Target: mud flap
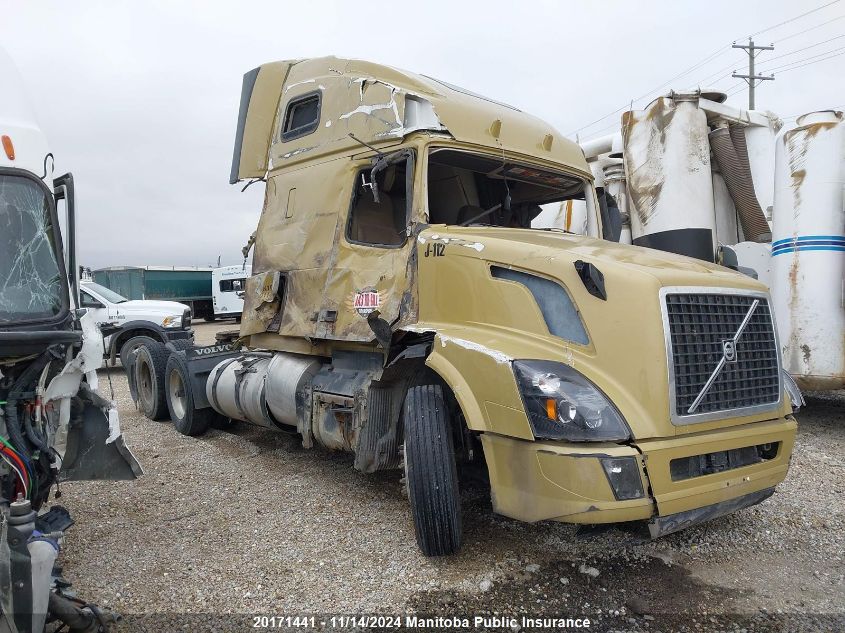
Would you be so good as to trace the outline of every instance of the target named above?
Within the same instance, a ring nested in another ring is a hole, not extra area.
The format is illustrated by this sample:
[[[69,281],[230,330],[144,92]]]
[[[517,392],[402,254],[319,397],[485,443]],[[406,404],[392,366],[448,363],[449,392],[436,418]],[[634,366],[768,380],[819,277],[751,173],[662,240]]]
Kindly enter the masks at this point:
[[[711,505],[675,514],[655,518],[649,521],[648,525],[651,538],[657,538],[734,512],[760,503],[769,497],[774,493],[775,488],[768,488],[756,492]]]
[[[392,414],[392,389],[372,386],[369,391],[366,413],[367,418],[360,432],[358,444],[356,448],[354,467],[361,472],[370,473],[383,469],[397,468],[399,460],[399,446],[396,419]]]
[[[113,423],[112,418],[116,419],[117,411],[106,403],[107,407],[89,397],[98,395],[89,391],[81,401],[83,409],[72,416],[69,424],[66,447],[58,481],[107,480],[131,480],[141,476],[143,472],[138,462],[126,445],[121,433],[109,442]]]

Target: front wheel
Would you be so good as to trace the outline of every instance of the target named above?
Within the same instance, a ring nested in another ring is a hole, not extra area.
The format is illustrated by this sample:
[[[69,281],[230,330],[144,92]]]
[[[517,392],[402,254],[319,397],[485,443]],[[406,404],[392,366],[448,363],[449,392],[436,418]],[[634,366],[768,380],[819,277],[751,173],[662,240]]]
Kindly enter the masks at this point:
[[[449,415],[441,386],[437,384],[411,386],[407,393],[404,410],[405,454],[404,458],[408,491],[418,545],[426,556],[441,556],[455,553],[461,548],[462,528],[459,487]]]

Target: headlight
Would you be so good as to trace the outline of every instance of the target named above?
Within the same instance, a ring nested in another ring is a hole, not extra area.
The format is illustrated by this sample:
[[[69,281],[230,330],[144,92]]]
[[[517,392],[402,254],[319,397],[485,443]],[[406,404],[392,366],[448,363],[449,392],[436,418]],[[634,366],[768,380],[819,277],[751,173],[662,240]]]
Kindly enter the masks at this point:
[[[182,314],[177,316],[169,316],[165,317],[161,324],[165,328],[172,328],[181,327],[182,323]]]
[[[621,415],[600,389],[584,376],[567,365],[551,361],[521,360],[512,363],[534,437],[538,439],[559,439],[576,442],[587,441],[623,441],[631,438],[631,432]]]

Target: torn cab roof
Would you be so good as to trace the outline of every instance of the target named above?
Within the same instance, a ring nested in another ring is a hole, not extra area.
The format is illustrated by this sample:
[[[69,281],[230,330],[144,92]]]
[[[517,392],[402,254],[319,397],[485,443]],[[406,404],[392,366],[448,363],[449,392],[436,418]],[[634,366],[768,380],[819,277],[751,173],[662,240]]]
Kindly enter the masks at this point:
[[[583,153],[577,144],[565,138],[549,124],[516,108],[433,78],[366,61],[325,57],[267,63],[245,74],[243,86],[230,182],[265,176],[267,172],[304,161],[339,153],[359,153],[362,148],[360,141],[380,148],[399,143],[412,132],[441,133],[470,144],[497,148],[567,166],[590,176]]]

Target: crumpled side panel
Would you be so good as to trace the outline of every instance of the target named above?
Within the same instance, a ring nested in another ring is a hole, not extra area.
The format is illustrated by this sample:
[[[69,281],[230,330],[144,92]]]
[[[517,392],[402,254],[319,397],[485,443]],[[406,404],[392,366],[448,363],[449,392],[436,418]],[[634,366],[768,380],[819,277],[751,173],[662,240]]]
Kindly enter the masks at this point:
[[[304,169],[275,176],[267,183],[264,206],[256,234],[251,278],[247,279],[241,328],[243,336],[282,329],[283,333],[296,336],[310,336],[314,334],[311,317],[319,308],[338,223],[338,216],[344,217],[350,203],[355,169],[342,167],[336,160]],[[268,285],[285,293],[285,312],[280,323],[276,317],[282,304],[278,297],[268,295]]]
[[[370,312],[378,309],[380,318],[390,323],[396,321],[399,316],[405,290],[409,288],[409,282],[406,276],[406,268],[409,246],[399,249],[385,249],[376,260],[371,248],[348,245],[341,250],[337,266],[330,271],[324,295],[323,310],[336,311],[336,320],[332,323],[319,323],[318,336],[322,338],[364,342],[372,341],[375,337],[367,321]]]

